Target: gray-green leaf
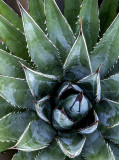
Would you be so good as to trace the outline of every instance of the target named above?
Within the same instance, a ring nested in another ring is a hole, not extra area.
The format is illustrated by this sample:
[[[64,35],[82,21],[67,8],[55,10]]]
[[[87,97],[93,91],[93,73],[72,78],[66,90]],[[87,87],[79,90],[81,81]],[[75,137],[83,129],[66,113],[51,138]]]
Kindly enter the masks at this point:
[[[74,41],[74,38],[73,33],[70,27],[65,18],[60,11],[56,4],[54,0],[45,0],[46,16],[48,32],[49,38],[51,39],[58,49],[59,49],[62,62],[64,63],[64,61],[65,61],[70,50],[73,45]]]

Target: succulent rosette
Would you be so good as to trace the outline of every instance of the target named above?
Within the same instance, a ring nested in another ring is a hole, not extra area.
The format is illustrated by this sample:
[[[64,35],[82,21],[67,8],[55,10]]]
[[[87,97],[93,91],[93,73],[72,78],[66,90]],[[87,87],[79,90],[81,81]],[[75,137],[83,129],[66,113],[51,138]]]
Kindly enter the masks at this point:
[[[97,0],[72,0],[75,2],[72,5],[70,0],[65,0],[64,16],[54,0],[29,0],[29,14],[18,1],[21,12],[22,19],[8,6],[1,0],[0,1],[0,36],[1,40],[0,49],[0,134],[0,152],[12,149],[20,151],[13,157],[13,160],[67,160],[71,159],[78,160],[118,160],[119,156],[118,152],[119,136],[119,65],[118,61],[119,49],[119,17],[117,14],[118,1],[104,0],[99,10]]]

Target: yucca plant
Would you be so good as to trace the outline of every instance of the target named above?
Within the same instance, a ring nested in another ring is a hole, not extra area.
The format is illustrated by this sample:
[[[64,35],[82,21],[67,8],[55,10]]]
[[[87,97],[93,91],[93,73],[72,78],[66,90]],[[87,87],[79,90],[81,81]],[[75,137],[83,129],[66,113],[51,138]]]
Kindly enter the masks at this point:
[[[78,160],[119,160],[119,102],[119,64],[118,60],[119,50],[119,17],[117,14],[118,0],[104,0],[99,10],[97,0],[65,0],[64,16],[60,11],[54,0],[29,0],[29,12],[28,14],[18,1],[21,12],[22,19],[8,6],[1,0],[0,1],[0,36],[1,40],[0,49],[0,122],[0,153],[11,149],[20,150],[13,158],[13,160],[67,160],[71,159]]]

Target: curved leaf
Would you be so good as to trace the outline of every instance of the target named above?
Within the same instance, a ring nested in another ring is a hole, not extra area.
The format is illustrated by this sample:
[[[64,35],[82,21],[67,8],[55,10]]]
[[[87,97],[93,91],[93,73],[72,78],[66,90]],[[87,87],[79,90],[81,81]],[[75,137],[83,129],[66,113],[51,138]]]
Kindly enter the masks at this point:
[[[89,55],[87,49],[86,42],[85,44],[85,39],[83,35],[83,32],[77,39],[74,44],[66,60],[64,65],[65,75],[66,79],[69,80],[75,81],[80,79],[83,78],[91,73],[91,67]]]
[[[79,133],[82,134],[88,134],[92,133],[96,130],[98,125],[99,119],[95,111],[94,110],[93,116],[94,116],[94,122],[88,126],[84,128],[79,129]],[[90,119],[87,120],[90,121]],[[89,118],[92,118],[93,119],[92,117]]]
[[[117,14],[118,0],[112,0],[114,1],[110,0],[103,0],[103,1],[100,8],[99,12],[100,24],[100,34],[101,38],[102,36],[110,25],[116,16]]]
[[[70,120],[63,110],[61,111],[57,109],[56,108],[53,112],[52,117],[52,121],[54,128],[58,129],[59,130],[64,130],[71,129],[71,128],[74,124],[74,122]]]
[[[79,15],[82,2],[82,0],[72,0],[74,1],[70,0],[65,0],[64,3],[65,3],[64,10],[64,14],[67,20],[71,27],[75,34],[76,28],[77,16]]]
[[[118,54],[119,46],[118,42],[119,32],[119,14],[114,21],[106,32],[102,39],[100,41],[95,48],[92,53],[90,57],[91,58],[91,62],[93,71],[94,73],[96,69],[101,63],[101,70],[100,75],[101,73],[101,78],[103,78],[108,71],[115,63],[118,59],[119,52]]]
[[[114,126],[119,123],[119,103],[117,102],[106,99],[105,99],[99,103],[96,103],[95,108],[96,111],[98,115],[99,119],[99,121],[103,124],[108,127]]]
[[[23,31],[22,19],[14,12],[16,11],[12,11],[14,10],[8,6],[3,0],[0,0],[0,14],[4,17],[17,28],[21,30],[19,31]]]
[[[0,95],[6,100],[13,105],[22,107],[23,108],[28,108],[34,110],[35,110],[34,104],[33,102],[33,98],[26,82],[26,81],[19,79],[12,78],[3,76],[0,76]]]
[[[85,144],[84,147],[83,151],[85,159],[86,160],[93,160],[91,159],[96,160],[115,160],[115,158],[111,150],[106,144],[104,140],[98,131],[97,130],[91,134],[87,135],[86,138],[87,139]]]
[[[90,97],[92,100],[93,102],[96,98],[97,101],[100,101],[101,97],[101,91],[100,76],[100,65],[98,69],[95,73],[94,73],[82,79],[77,82],[81,88],[85,91],[83,92],[87,94],[86,95]]]
[[[39,120],[29,123],[29,124],[17,143],[13,148],[24,151],[33,151],[45,148],[52,140],[55,137],[56,133],[54,129],[53,129],[51,125],[44,121],[40,119]]]
[[[64,160],[65,156],[55,141],[53,141],[48,147],[42,150],[42,151],[35,160],[46,160],[44,159],[48,160],[46,159],[51,160]]]
[[[76,131],[73,131],[69,133],[58,132],[59,134],[59,138],[57,139],[58,145],[59,145],[61,149],[64,153],[66,155],[70,158],[74,158],[80,154],[84,145],[84,144],[86,140],[86,138],[81,135],[76,133]]]
[[[27,63],[23,60],[19,58],[14,56],[11,54],[4,51],[0,49],[0,74],[4,75],[5,76],[20,78],[24,78],[25,77],[24,74],[23,70],[21,66],[18,61],[20,60],[22,63],[27,65]]]
[[[0,119],[0,141],[11,141],[18,140],[18,139],[24,131],[28,124],[30,122],[35,119],[37,118],[35,117],[37,117],[35,113],[30,111],[25,111],[27,112],[17,113],[11,113]]]
[[[16,153],[12,159],[13,160],[22,160],[20,159],[25,160],[31,160],[35,159],[35,158],[37,155],[39,151],[31,152],[25,152],[19,151],[17,154]]]
[[[25,75],[26,75],[26,79],[32,94],[34,97],[39,98],[43,97],[50,93],[56,85],[58,81],[56,77],[51,75],[42,74],[41,72],[37,72],[32,70],[28,68],[22,64],[21,64],[24,69]]]
[[[21,11],[24,25],[24,29],[28,45],[28,50],[29,48],[30,55],[35,64],[39,66],[38,67],[40,71],[41,72],[46,74],[53,75],[60,77],[62,76],[62,67],[60,62],[58,50],[56,48],[43,32],[40,27],[36,24],[29,14],[21,7]]]
[[[98,12],[98,1],[96,0],[84,0],[83,3],[82,7],[80,11],[79,22],[81,18],[81,20],[83,33],[84,33],[84,38],[85,36],[87,46],[89,53],[93,50],[93,48],[95,45],[97,41],[99,32],[99,27]],[[79,28],[80,23],[76,24],[78,25],[77,28]]]
[[[18,30],[8,21],[3,17],[0,14],[0,36],[1,38],[7,46],[10,51],[14,53],[14,55],[18,56],[19,57],[27,60],[29,59],[28,55],[28,51],[26,47],[26,43],[24,35]]]
[[[45,97],[40,100],[35,102],[36,111],[39,117],[45,121],[50,123],[51,117],[50,119],[51,113],[51,105],[49,101],[49,98],[51,97],[47,96]]]
[[[3,141],[5,142],[1,141],[3,142],[0,141],[0,152],[2,152],[13,146],[14,146],[15,142],[11,141],[7,142],[9,141]],[[1,156],[0,155],[0,157],[1,157]]]
[[[42,0],[30,0],[29,3],[30,14],[38,25],[42,28],[41,29],[45,32],[46,27],[45,20],[45,16],[44,5]]]
[[[102,92],[102,96],[105,98],[107,98],[111,100],[118,101],[119,99],[119,74],[116,74],[107,79],[102,80],[101,82]]]
[[[0,118],[1,118],[8,114],[12,112],[20,111],[21,109],[17,107],[13,106],[2,98],[1,96],[0,99]]]
[[[117,144],[119,144],[119,122],[118,125],[115,126],[111,128],[107,128],[102,125],[99,126],[100,131],[104,137]]]
[[[74,157],[73,160],[84,160],[84,158],[80,155],[75,158]],[[72,160],[73,159],[72,158],[67,157],[63,160]]]
[[[70,50],[74,42],[74,38],[73,33],[69,25],[64,17],[60,11],[54,0],[45,0],[46,17],[47,22],[48,34],[50,38],[56,46],[59,49],[62,62],[64,63],[64,61],[65,61]]]

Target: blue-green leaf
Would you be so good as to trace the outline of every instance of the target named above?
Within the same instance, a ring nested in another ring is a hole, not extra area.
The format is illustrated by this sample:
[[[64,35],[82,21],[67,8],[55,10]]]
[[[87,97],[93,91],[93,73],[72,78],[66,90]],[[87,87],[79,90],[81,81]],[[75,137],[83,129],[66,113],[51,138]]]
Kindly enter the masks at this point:
[[[31,93],[25,80],[12,78],[3,76],[0,76],[0,95],[6,100],[13,105],[22,107],[23,108],[28,108],[34,110],[35,110],[35,107],[33,102],[33,98]]]
[[[77,131],[71,131],[73,132],[68,133],[70,132],[67,133],[63,132],[58,132],[59,137],[57,139],[58,145],[59,145],[61,149],[64,153],[66,155],[70,158],[74,158],[78,156],[81,152],[83,147],[86,140],[86,138],[81,135],[77,133],[75,132]]]
[[[102,93],[102,97],[107,98],[111,100],[118,101],[119,99],[119,74],[116,74],[107,79],[105,79],[101,81]]]
[[[37,118],[36,114],[34,112],[30,111],[25,111],[27,112],[17,113],[11,113],[0,119],[0,141],[12,141],[16,140],[14,141],[18,140],[21,135],[24,131],[28,124],[28,123]]]
[[[43,74],[44,73],[34,71],[28,68],[22,64],[21,64],[24,70],[26,77],[27,82],[31,91],[33,96],[37,98],[40,98],[45,96],[52,92],[53,89],[56,85],[58,81],[56,77],[55,76]]]
[[[87,46],[89,53],[93,50],[93,48],[95,45],[97,41],[99,32],[99,27],[98,12],[98,1],[96,0],[84,0],[83,3],[82,7],[80,11],[79,22],[77,26],[79,29],[80,21],[81,19],[83,34],[84,32],[84,38],[85,36]],[[76,31],[79,32],[79,30]]]
[[[96,46],[92,53],[90,57],[91,59],[92,69],[94,73],[100,64],[101,64],[101,69],[100,74],[102,79],[108,71],[115,63],[118,59],[119,51],[118,53],[119,49],[118,39],[119,35],[119,14],[114,21],[106,32],[102,39],[99,42]]]
[[[41,29],[45,32],[46,27],[45,20],[45,16],[44,5],[42,0],[30,0],[29,3],[30,14],[38,25],[42,28]]]
[[[111,150],[112,150],[115,157],[115,160],[118,160],[119,158],[119,146],[118,146],[112,142],[109,141],[108,143],[111,148]]]
[[[29,123],[29,124],[17,143],[13,148],[24,151],[33,151],[45,148],[52,140],[55,137],[56,133],[56,132],[51,125],[44,121],[40,119],[39,120]]]
[[[100,8],[99,12],[100,24],[100,34],[101,38],[102,36],[113,21],[117,14],[118,0],[112,0],[114,1],[110,0],[103,0],[103,1]]]
[[[29,59],[28,55],[28,51],[26,47],[26,45],[25,36],[18,30],[8,21],[3,17],[0,14],[0,36],[2,40],[3,40],[5,44],[12,53],[13,51],[13,54],[19,57],[27,60]]]
[[[57,109],[56,108],[53,112],[52,117],[52,121],[54,128],[56,128],[58,130],[64,130],[71,129],[71,128],[74,124],[74,122],[70,120],[63,110],[62,111]]]
[[[86,138],[86,142],[84,146],[83,152],[84,154],[85,160],[115,160],[115,158],[112,152],[108,146],[105,142],[103,138],[97,130],[91,134],[87,135]]]
[[[24,78],[25,77],[24,74],[23,70],[19,62],[17,61],[20,61],[24,64],[28,66],[27,62],[15,56],[0,49],[0,74],[4,75],[5,76],[20,78]]]
[[[60,11],[54,0],[45,0],[46,17],[47,23],[48,33],[49,37],[53,42],[59,50],[60,52],[60,54],[63,64],[64,62],[65,61],[70,50],[73,45],[74,41],[74,38],[73,33],[70,27],[65,18]]]
[[[92,69],[91,68],[90,60],[85,40],[83,33],[81,33],[80,37],[79,35],[73,46],[65,62],[64,67],[65,72],[65,76],[67,80],[75,81],[85,77],[86,76],[88,76],[91,72]]]
[[[3,0],[0,0],[0,14],[4,17],[17,28],[21,30],[19,31],[23,31],[22,19],[14,12],[16,11],[12,11],[14,10],[8,6]]]
[[[95,109],[98,115],[99,119],[100,122],[106,126],[109,127],[113,126],[119,123],[119,103],[114,101],[112,101],[108,99],[106,99],[102,100],[100,103],[96,103],[95,105]]]
[[[76,23],[78,18],[76,17],[79,15],[82,2],[82,0],[72,0],[74,1],[70,0],[65,0],[64,3],[65,3],[64,6],[65,4],[64,9],[64,14],[67,20],[71,27],[75,34],[76,28]]]
[[[31,57],[35,64],[38,65],[39,71],[46,74],[53,75],[60,77],[62,77],[62,67],[60,62],[59,55],[58,51],[51,41],[50,41],[41,29],[34,21],[28,13],[21,7],[22,18],[23,18],[24,29],[27,41],[28,47],[30,54]]]
[[[41,152],[35,160],[64,160],[65,156],[55,141],[53,141],[49,146],[41,151]]]

